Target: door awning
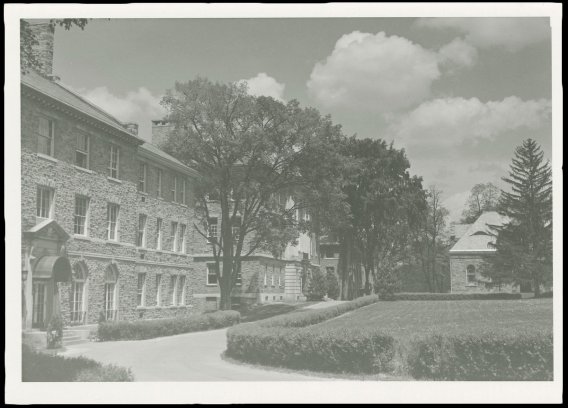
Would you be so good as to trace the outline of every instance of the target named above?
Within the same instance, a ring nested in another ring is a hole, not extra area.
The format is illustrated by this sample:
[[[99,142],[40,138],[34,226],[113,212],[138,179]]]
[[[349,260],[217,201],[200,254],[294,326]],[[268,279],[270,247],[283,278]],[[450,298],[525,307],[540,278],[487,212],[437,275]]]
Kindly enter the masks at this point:
[[[49,279],[53,278],[55,282],[63,282],[71,280],[71,266],[67,257],[61,256],[42,256],[37,262],[33,271],[33,278],[38,279]]]

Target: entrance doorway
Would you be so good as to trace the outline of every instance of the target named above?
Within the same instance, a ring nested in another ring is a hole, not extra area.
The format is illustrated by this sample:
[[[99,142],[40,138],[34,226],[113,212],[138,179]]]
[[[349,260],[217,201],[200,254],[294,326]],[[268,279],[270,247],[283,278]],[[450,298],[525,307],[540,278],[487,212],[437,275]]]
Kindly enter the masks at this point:
[[[48,281],[34,281],[33,284],[32,297],[33,295],[33,303],[32,328],[37,328],[41,329],[45,328],[47,317],[47,301],[48,297],[47,293],[48,287]]]

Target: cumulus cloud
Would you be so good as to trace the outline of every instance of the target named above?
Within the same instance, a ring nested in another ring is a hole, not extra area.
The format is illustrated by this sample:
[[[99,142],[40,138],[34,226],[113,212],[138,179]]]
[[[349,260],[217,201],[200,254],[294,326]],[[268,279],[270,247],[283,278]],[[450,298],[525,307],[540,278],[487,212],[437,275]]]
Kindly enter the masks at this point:
[[[243,80],[238,82],[246,81],[248,85],[248,90],[249,94],[256,96],[266,96],[271,97],[277,100],[284,101],[283,95],[285,87],[285,84],[279,83],[277,80],[263,72],[256,75],[256,76],[249,79]]]
[[[404,38],[396,36],[388,36],[383,32],[373,34],[356,31],[342,36],[336,43],[333,51],[325,60],[317,63],[314,67],[307,83],[309,94],[320,105],[329,109],[344,108],[383,113],[395,111],[410,107],[430,96],[432,82],[439,78],[440,72],[438,65],[439,59],[438,54]]]
[[[118,95],[113,93],[105,86],[99,87],[92,89],[74,89],[65,85],[92,103],[110,114],[122,122],[134,122],[139,124],[139,136],[147,140],[151,140],[151,120],[163,118],[166,113],[165,109],[160,104],[161,97],[154,94],[145,87],[141,87],[136,90],[127,92],[125,95]]]
[[[420,27],[425,27],[437,29],[451,29],[460,33],[465,34],[467,42],[479,48],[502,47],[512,52],[517,51],[527,46],[541,42],[550,38],[550,27],[548,18],[536,17],[492,17],[488,18],[482,17],[466,18],[422,18],[417,21],[416,25]]]
[[[425,102],[413,110],[398,117],[391,123],[390,132],[395,139],[401,140],[406,144],[432,144],[437,146],[454,145],[469,139],[493,139],[505,132],[513,131],[523,128],[535,129],[543,127],[550,122],[551,114],[551,101],[546,99],[524,101],[514,95],[499,101],[493,101],[483,102],[476,98],[440,98]]]
[[[477,49],[462,39],[461,38],[457,38],[440,48],[439,52],[441,64],[449,67],[451,69],[461,67],[471,67],[476,63],[478,55]]]

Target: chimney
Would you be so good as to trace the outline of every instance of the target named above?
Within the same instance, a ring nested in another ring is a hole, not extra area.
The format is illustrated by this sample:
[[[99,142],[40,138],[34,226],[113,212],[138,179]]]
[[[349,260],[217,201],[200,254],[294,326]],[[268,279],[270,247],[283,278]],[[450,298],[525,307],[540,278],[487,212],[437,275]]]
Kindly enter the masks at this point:
[[[54,35],[55,27],[48,19],[32,19],[30,20],[26,20],[32,33],[33,33],[37,42],[32,48],[35,55],[41,65],[39,68],[40,74],[49,79],[54,80],[58,79],[53,74]]]
[[[138,124],[133,122],[128,122],[130,123],[125,123],[124,125],[127,131],[137,136],[138,134]]]
[[[160,148],[164,146],[169,136],[169,133],[174,129],[174,125],[170,123],[165,120],[152,120],[152,138],[151,143]]]

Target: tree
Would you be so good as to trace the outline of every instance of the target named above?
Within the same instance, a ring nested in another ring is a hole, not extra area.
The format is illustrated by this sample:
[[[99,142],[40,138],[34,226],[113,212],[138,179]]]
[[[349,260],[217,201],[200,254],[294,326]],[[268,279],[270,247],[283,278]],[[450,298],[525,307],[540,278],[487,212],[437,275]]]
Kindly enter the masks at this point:
[[[536,295],[540,295],[540,286],[544,283],[551,283],[552,276],[552,174],[549,162],[544,162],[544,154],[538,144],[533,139],[528,139],[515,149],[515,154],[510,167],[509,176],[502,179],[510,186],[511,191],[503,191],[499,205],[501,214],[507,217],[507,221],[501,226],[493,226],[497,236],[495,245],[496,253],[490,260],[492,267],[482,271],[485,275],[500,282],[510,282],[520,285],[530,283]]]
[[[20,54],[21,58],[20,69],[22,74],[28,73],[30,69],[41,70],[42,64],[33,48],[39,44],[38,39],[31,26],[29,21],[22,19],[20,22]],[[50,29],[53,31],[58,24],[66,30],[68,30],[75,26],[79,27],[82,31],[87,24],[89,19],[51,19],[49,22]]]
[[[327,292],[327,282],[326,277],[323,273],[320,268],[313,268],[307,284],[307,291],[306,296],[308,300],[322,300]]]
[[[469,224],[473,223],[484,211],[495,211],[499,202],[500,192],[499,188],[489,181],[488,183],[480,183],[475,185],[472,189],[469,197],[466,203],[466,208],[463,212],[462,217],[462,223]]]
[[[427,195],[427,207],[423,214],[421,225],[414,236],[413,248],[414,246],[416,259],[421,268],[428,287],[431,292],[440,292],[444,289],[443,280],[447,274],[448,254],[449,244],[445,241],[443,233],[446,225],[446,219],[449,214],[448,210],[441,205],[441,197],[442,191],[435,186],[430,186]]]
[[[296,100],[284,104],[268,97],[254,97],[248,94],[246,84],[226,84],[214,83],[204,78],[198,78],[185,83],[176,83],[174,89],[168,92],[162,102],[168,112],[167,120],[173,124],[174,128],[163,148],[169,153],[197,171],[198,175],[194,181],[196,222],[193,227],[211,243],[221,295],[221,309],[230,308],[232,290],[240,276],[242,260],[257,251],[266,251],[278,258],[288,244],[296,242],[299,232],[308,231],[309,223],[305,217],[296,217],[296,210],[317,207],[317,195],[309,189],[318,182],[310,178],[319,175],[318,171],[309,169],[326,162],[326,153],[334,139],[341,137],[340,128],[332,124],[329,117],[321,117],[315,109],[301,108]],[[218,236],[214,238],[210,232],[214,212],[217,215]],[[325,188],[319,187],[319,197],[326,197]]]

